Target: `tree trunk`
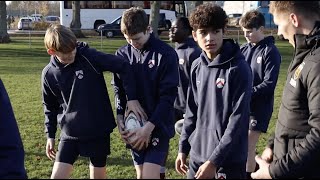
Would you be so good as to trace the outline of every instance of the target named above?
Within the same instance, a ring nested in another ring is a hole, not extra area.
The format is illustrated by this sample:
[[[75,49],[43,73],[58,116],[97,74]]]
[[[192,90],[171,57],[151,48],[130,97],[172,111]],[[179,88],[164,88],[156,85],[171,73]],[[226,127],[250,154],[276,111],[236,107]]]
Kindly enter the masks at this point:
[[[161,1],[153,1],[149,2],[151,3],[151,8],[149,24],[150,24],[153,30],[154,35],[158,38],[158,27],[159,19],[160,7]]]
[[[7,16],[6,6],[6,2],[4,1],[0,1],[0,43],[9,43],[11,41],[9,35],[7,31],[7,20],[6,16]]]
[[[72,21],[70,25],[71,30],[72,30],[77,38],[83,38],[85,37],[81,30],[81,26],[80,13],[80,1],[72,1],[72,10],[73,12]]]

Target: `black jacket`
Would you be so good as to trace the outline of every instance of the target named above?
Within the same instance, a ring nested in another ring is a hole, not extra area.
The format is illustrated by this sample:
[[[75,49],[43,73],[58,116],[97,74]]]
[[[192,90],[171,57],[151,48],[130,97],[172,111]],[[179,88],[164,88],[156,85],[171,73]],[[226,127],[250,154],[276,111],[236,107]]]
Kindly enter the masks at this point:
[[[320,173],[319,169],[320,163],[320,47],[320,22],[317,22],[313,31],[308,35],[295,35],[295,53],[294,58],[289,67],[286,83],[283,91],[282,102],[280,108],[275,131],[275,137],[273,142],[274,154],[273,161],[269,167],[271,178],[313,178],[320,177]]]
[[[199,161],[204,162],[208,160],[218,167],[234,166],[238,165],[245,164],[247,157],[249,117],[252,82],[252,77],[250,67],[241,53],[238,45],[233,40],[225,39],[221,50],[214,60],[210,61],[204,52],[192,63],[190,77],[190,87],[188,90],[187,107],[182,131],[179,143],[179,152],[188,154]]]
[[[177,87],[179,83],[178,57],[174,49],[166,43],[157,38],[152,33],[149,39],[145,44],[143,49],[138,50],[129,44],[122,46],[116,51],[116,55],[122,57],[131,64],[132,72],[133,70],[132,77],[136,79],[137,98],[145,111],[149,119],[148,120],[156,126],[152,133],[159,133],[168,138],[172,138],[174,135],[174,101],[177,95]],[[127,102],[123,95],[126,91],[122,88],[122,84],[123,79],[119,78],[117,74],[114,72],[112,84],[114,88],[117,113],[123,115]]]
[[[24,149],[17,122],[15,118],[14,114],[9,97],[3,83],[0,78],[0,179],[27,179],[27,174],[25,168],[24,162],[25,154]]]
[[[259,120],[259,121],[268,122],[272,116],[274,100],[274,91],[277,83],[280,66],[281,61],[281,57],[279,52],[275,44],[273,36],[267,36],[261,41],[254,45],[251,43],[247,43],[241,46],[241,53],[245,56],[246,60],[250,65],[252,72],[253,82],[250,112],[250,115]]]
[[[116,126],[113,112],[104,78],[103,72],[108,71],[115,72],[121,74],[129,100],[135,99],[135,81],[131,74],[130,64],[117,56],[110,54],[106,54],[89,47],[86,43],[78,43],[77,50],[74,63],[67,65],[63,65],[52,55],[49,63],[43,70],[41,79],[42,85],[42,94],[45,118],[45,130],[48,138],[55,138],[57,130],[57,124],[59,124],[61,129],[60,138],[65,139],[85,140],[103,137],[107,137],[113,130]]]

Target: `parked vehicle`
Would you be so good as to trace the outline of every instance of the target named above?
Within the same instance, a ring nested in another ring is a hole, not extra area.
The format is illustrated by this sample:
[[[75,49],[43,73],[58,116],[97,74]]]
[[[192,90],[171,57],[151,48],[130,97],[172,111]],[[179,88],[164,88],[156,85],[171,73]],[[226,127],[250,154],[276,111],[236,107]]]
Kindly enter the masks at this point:
[[[18,22],[18,29],[21,30],[28,30],[32,29],[32,23],[33,21],[31,17],[21,17]]]
[[[41,14],[33,14],[30,16],[34,22],[38,22],[42,21],[43,17]]]
[[[60,24],[60,20],[59,16],[46,16],[44,19],[45,22],[52,23],[56,23]]]
[[[120,29],[120,25],[122,16],[120,16],[114,20],[110,23],[106,24],[103,24],[98,27],[97,31],[101,36],[101,33],[108,38],[110,38],[116,36],[121,36],[122,34]],[[165,13],[160,13],[159,15],[158,34],[160,35],[162,31],[166,31],[170,29],[171,27],[171,21],[166,19]],[[148,17],[149,19],[149,15],[148,13]]]

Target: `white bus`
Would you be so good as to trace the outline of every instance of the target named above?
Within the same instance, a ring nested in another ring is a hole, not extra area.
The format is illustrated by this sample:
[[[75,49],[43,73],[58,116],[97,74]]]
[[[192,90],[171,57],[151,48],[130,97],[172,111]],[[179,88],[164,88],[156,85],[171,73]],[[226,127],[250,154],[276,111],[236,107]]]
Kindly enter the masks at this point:
[[[108,23],[122,15],[123,11],[131,7],[136,6],[142,7],[146,12],[148,14],[150,14],[150,1],[80,1],[80,13],[81,29],[97,29],[98,26],[102,24]],[[177,16],[185,16],[185,6],[184,1],[161,1],[160,13],[165,13],[167,19],[171,21],[171,22],[175,20]],[[60,1],[60,23],[65,26],[69,27],[72,20],[72,1]]]

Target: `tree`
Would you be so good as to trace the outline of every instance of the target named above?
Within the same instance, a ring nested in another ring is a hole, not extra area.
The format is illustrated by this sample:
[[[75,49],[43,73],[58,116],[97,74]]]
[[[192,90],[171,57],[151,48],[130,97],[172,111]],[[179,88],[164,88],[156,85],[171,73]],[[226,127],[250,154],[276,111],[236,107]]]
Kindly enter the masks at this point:
[[[150,18],[149,22],[153,30],[153,32],[156,38],[157,36],[158,38],[158,25],[159,19],[160,7],[161,1],[151,1],[150,4],[151,2],[151,7]]]
[[[50,7],[49,1],[38,1],[38,5],[40,6],[38,6],[40,14],[43,14],[41,15],[45,16],[49,14],[49,5]]]
[[[6,16],[7,18],[6,6],[6,2],[4,1],[0,1],[0,43],[9,43],[11,41],[9,35],[7,31],[7,20]]]
[[[71,29],[74,33],[77,38],[83,38],[85,37],[81,30],[81,26],[80,13],[80,1],[72,1],[72,9],[73,13],[72,20],[70,26]]]

